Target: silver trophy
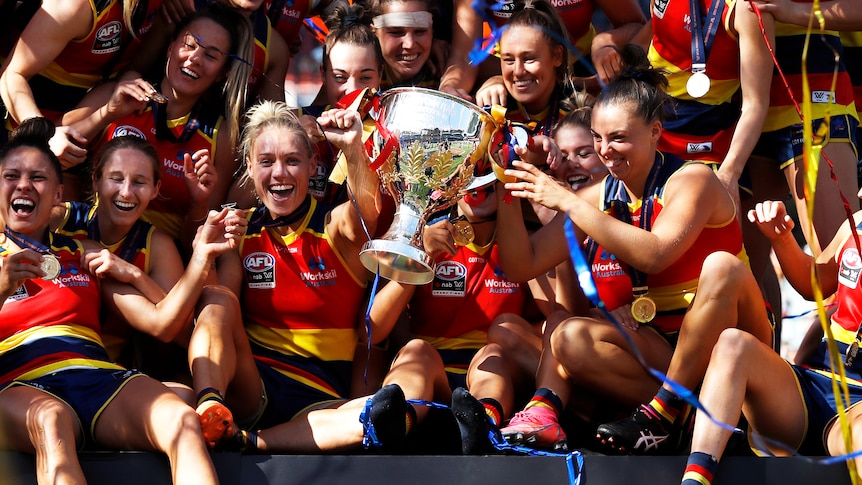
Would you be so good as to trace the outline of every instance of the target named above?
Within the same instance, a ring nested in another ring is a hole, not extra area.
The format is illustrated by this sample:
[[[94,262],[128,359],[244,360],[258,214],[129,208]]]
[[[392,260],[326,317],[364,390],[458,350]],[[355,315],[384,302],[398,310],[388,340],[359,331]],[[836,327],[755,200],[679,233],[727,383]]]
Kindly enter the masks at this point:
[[[384,92],[378,100],[372,116],[376,120],[377,130],[374,135],[375,164],[382,184],[397,204],[394,220],[384,237],[367,242],[360,253],[360,259],[366,268],[388,279],[408,284],[426,284],[434,279],[434,262],[423,249],[422,234],[429,216],[453,205],[461,195],[461,190],[471,183],[476,163],[484,163],[489,143],[497,128],[492,116],[465,100],[435,90],[420,88],[396,88]]]

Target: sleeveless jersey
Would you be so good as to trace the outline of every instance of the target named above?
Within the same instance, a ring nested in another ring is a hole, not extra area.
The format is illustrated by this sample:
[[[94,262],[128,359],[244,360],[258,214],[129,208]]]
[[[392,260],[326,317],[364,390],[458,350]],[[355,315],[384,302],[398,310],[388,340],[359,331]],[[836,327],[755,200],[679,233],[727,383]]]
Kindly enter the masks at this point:
[[[262,226],[269,216],[260,214],[262,207],[249,212],[249,226],[240,247],[244,277],[241,298],[245,328],[252,344],[271,351],[266,355],[256,354],[255,358],[284,374],[318,388],[330,389],[326,376],[307,375],[301,370],[303,361],[351,362],[358,336],[355,327],[365,293],[365,284],[349,269],[343,257],[335,248],[325,227],[325,220],[333,207],[321,204],[312,198],[311,207],[302,224],[293,234],[282,236]]]
[[[310,15],[318,0],[266,0],[263,5],[263,8],[277,32],[281,34],[284,39],[289,45],[299,37],[300,32],[304,19]]]
[[[124,239],[113,245],[105,247],[113,253],[139,268],[145,273],[149,274],[152,236],[156,228],[146,221],[138,220]],[[95,235],[91,229],[97,208],[85,203],[73,201],[63,203],[66,207],[66,212],[62,225],[54,232],[66,235],[75,239],[94,239]],[[103,343],[112,361],[119,363],[134,331],[123,318],[111,312],[103,312],[101,334]]]
[[[849,115],[858,119],[850,76],[842,59],[836,65],[834,52],[838,52],[844,60],[841,42],[836,31],[828,31],[812,37],[808,47],[807,60],[807,75],[811,98],[812,120],[824,118],[827,113],[832,116]],[[771,85],[769,111],[763,129],[764,133],[802,123],[794,105],[793,98],[801,105],[803,101],[802,53],[806,34],[806,27],[776,23],[776,56],[793,94],[792,98],[779,74],[775,68]],[[832,89],[833,77],[836,66],[839,71],[834,93]]]
[[[552,95],[548,103],[548,107],[540,113],[528,113],[525,108],[510,95],[507,97],[507,110],[505,116],[507,120],[525,124],[532,123],[536,124],[531,134],[538,135],[544,135],[552,137],[557,124],[568,112],[560,106],[560,102],[563,96],[558,87]]]
[[[521,284],[509,281],[500,267],[497,242],[493,241],[487,246],[468,245],[460,247],[455,256],[445,254],[438,259],[433,282],[417,288],[409,304],[411,332],[439,349],[478,349],[486,344],[488,327],[497,316],[504,313],[521,314],[525,300],[525,294]]]
[[[89,368],[122,369],[109,361],[99,336],[99,312],[101,304],[100,290],[97,280],[79,266],[83,248],[79,242],[63,235],[49,233],[49,247],[61,264],[60,275],[53,280],[29,279],[12,295],[8,297],[0,311],[0,384],[17,379],[25,380],[72,368]],[[5,237],[0,236],[0,254],[12,249]]]
[[[179,239],[185,216],[190,211],[191,201],[185,182],[183,156],[186,152],[191,154],[203,148],[209,149],[211,161],[217,158],[216,148],[219,128],[224,120],[222,116],[214,113],[201,113],[197,116],[198,126],[185,142],[175,143],[170,140],[157,138],[155,114],[153,108],[154,102],[141,114],[133,113],[115,121],[107,126],[102,143],[106,142],[118,136],[135,135],[148,141],[156,147],[162,163],[160,174],[161,183],[158,197],[149,203],[144,218],[174,239]],[[191,113],[174,120],[167,120],[167,127],[175,137],[182,139],[186,127],[190,125]]]
[[[860,284],[860,275],[862,275],[862,259],[857,249],[855,240],[851,235],[843,244],[840,250],[838,263],[839,267],[837,294],[836,292],[837,309],[831,316],[833,331],[836,339],[841,342],[852,343],[862,320],[862,284]],[[856,225],[856,235],[862,234],[862,222]]]
[[[741,230],[735,215],[722,224],[705,226],[690,248],[676,261],[659,273],[647,275],[648,296],[655,302],[659,313],[686,309],[694,297],[703,263],[708,255],[717,251],[724,251],[735,255],[747,263],[747,256],[743,247]],[[597,243],[595,253],[590,261],[592,274],[600,297],[610,311],[633,301],[632,285],[628,265]],[[620,206],[619,202],[626,203],[634,226],[639,226],[644,199],[629,202],[623,183],[609,175],[602,182],[603,198],[599,208],[606,213],[614,216],[614,205]],[[657,152],[656,163],[664,159],[654,193],[643,195],[653,200],[653,223],[661,212],[665,187],[675,173],[690,163],[668,154]],[[663,319],[660,314],[652,323],[663,332],[678,331],[682,319]]]
[[[729,21],[737,0],[714,0],[726,3],[706,61],[706,72],[711,82],[709,92],[701,98],[693,98],[687,93],[686,84],[691,75],[692,54],[690,49],[692,44],[690,2],[686,0],[655,1],[651,21],[653,33],[648,55],[653,68],[665,70],[669,84],[666,92],[675,100],[675,114],[665,121],[658,149],[682,158],[718,162],[723,160],[729,148],[735,125],[739,117],[739,102],[733,98],[740,86],[739,67],[740,57],[738,39],[729,32]],[[710,0],[699,0],[701,12],[705,14],[710,6]]]
[[[113,65],[120,58],[123,49],[132,38],[123,21],[123,9],[122,0],[88,0],[93,17],[93,27],[84,39],[70,41],[49,65],[33,78],[29,82],[38,106],[44,115],[55,121],[66,112],[73,108],[84,96],[88,90],[110,76]]]

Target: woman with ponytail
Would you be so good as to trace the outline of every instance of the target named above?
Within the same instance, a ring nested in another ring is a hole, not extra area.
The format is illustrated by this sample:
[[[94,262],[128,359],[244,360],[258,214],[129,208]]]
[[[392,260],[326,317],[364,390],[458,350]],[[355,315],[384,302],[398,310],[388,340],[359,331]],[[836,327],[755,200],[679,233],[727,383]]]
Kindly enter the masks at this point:
[[[685,161],[657,150],[668,101],[663,89],[667,78],[649,66],[643,50],[631,45],[621,52],[626,68],[595,100],[591,123],[595,149],[610,173],[602,182],[575,193],[557,183],[535,167],[518,161],[505,173],[519,180],[504,186],[514,196],[537,202],[560,213],[555,220],[529,236],[514,205],[500,203],[499,216],[513,222],[498,225],[503,270],[514,282],[532,278],[568,258],[563,223],[574,224],[574,245],[586,240],[584,249],[599,296],[622,329],[603,314],[582,316],[561,312],[550,317],[549,327],[557,324],[543,353],[537,377],[538,392],[501,432],[506,439],[540,447],[561,448],[567,441],[557,419],[568,403],[588,420],[596,419],[595,410],[619,410],[641,405],[630,420],[599,427],[600,440],[613,451],[630,453],[674,449],[691,409],[667,387],[660,388],[629,344],[630,338],[648,366],[667,373],[672,380],[691,389],[697,386],[705,370],[711,348],[723,329],[737,326],[770,345],[772,330],[762,298],[748,268],[733,200],[708,166]]]

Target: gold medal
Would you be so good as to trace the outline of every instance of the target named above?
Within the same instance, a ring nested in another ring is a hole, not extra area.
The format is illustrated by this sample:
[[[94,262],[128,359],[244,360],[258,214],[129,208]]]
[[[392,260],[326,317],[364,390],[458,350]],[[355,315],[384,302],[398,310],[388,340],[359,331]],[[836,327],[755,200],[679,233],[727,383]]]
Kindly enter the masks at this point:
[[[40,269],[46,274],[41,279],[48,280],[52,280],[59,276],[60,272],[60,264],[58,259],[54,255],[48,254],[42,254],[42,260],[40,264]]]
[[[457,246],[465,246],[469,244],[474,240],[475,234],[472,226],[467,220],[458,220],[453,223],[454,229],[454,241]]]
[[[631,313],[635,320],[641,323],[649,323],[656,317],[656,304],[651,298],[641,295],[634,300],[631,305]]]

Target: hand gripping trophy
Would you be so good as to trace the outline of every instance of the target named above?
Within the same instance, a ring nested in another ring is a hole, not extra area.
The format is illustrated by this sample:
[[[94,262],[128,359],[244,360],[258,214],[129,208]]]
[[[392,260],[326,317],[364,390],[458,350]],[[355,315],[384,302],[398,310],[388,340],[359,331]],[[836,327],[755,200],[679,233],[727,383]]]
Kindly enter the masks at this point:
[[[484,163],[490,141],[497,130],[497,124],[489,113],[464,100],[438,91],[421,88],[397,88],[385,92],[376,100],[372,115],[376,119],[377,130],[373,136],[375,160],[374,165],[384,187],[397,203],[396,213],[390,228],[382,238],[367,242],[360,253],[360,259],[366,268],[386,278],[403,283],[421,285],[432,281],[434,274],[434,262],[422,247],[422,234],[428,217],[453,205],[473,179],[476,163]]]

